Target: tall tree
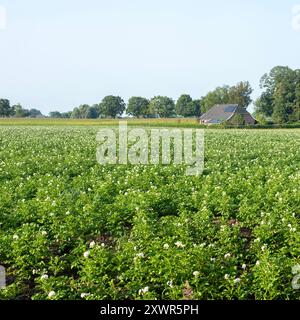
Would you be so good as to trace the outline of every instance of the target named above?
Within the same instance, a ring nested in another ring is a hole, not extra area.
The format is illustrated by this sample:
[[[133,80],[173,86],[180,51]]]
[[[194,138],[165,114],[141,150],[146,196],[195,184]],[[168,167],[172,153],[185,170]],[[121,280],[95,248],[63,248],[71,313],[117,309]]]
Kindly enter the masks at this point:
[[[295,91],[295,102],[293,107],[294,119],[296,121],[300,121],[300,78],[299,76]]]
[[[190,105],[193,101],[189,94],[182,94],[178,99],[176,103],[176,112],[178,115],[185,116],[189,116],[191,112],[190,111],[189,109],[191,109],[192,105]],[[189,105],[189,107],[187,106]]]
[[[87,119],[97,119],[99,116],[98,107],[96,106],[92,106],[88,107],[88,108],[85,114],[85,115]]]
[[[230,103],[237,104],[246,109],[250,104],[252,102],[251,95],[253,91],[252,87],[248,81],[244,81],[246,82],[240,82],[236,85],[231,87],[229,91],[229,96],[228,98]]]
[[[85,119],[87,118],[87,114],[90,107],[88,104],[82,104],[84,105],[80,105],[79,108],[80,118]]]
[[[109,95],[109,96],[104,97],[100,104],[100,113],[104,115],[106,117],[116,118],[117,116],[121,116],[125,110],[126,106],[122,98],[118,96]]]
[[[148,114],[149,110],[149,100],[145,98],[141,97],[131,97],[128,102],[127,108],[127,112],[128,114],[136,117],[140,117],[145,116]]]
[[[88,115],[88,113],[90,106],[86,104],[83,104],[78,107],[74,108],[72,114],[71,113],[71,118],[80,119],[86,119]]]
[[[13,112],[13,116],[17,118],[21,118],[25,116],[24,111],[24,110],[19,102],[17,105],[13,105],[12,108]]]
[[[185,109],[185,111],[183,115],[185,117],[195,117],[200,116],[201,110],[201,101],[199,100],[192,100],[192,101],[188,103]]]
[[[222,87],[218,87],[214,90],[209,92],[208,93],[205,97],[202,98],[202,111],[203,113],[206,112],[215,105],[218,104],[226,104],[230,102],[229,96],[230,88],[230,87],[226,85]]]
[[[71,117],[73,119],[78,119],[82,116],[81,115],[80,111],[78,107],[75,107],[72,112]]]
[[[195,110],[195,116],[198,117],[202,114],[202,101],[201,99],[197,99],[193,101],[194,106]]]
[[[273,95],[268,92],[263,92],[262,95],[254,102],[256,114],[261,114],[268,117],[271,117],[273,113]]]
[[[260,85],[261,89],[264,90],[260,98],[256,102],[256,113],[265,115],[266,116],[272,116],[273,120],[278,123],[283,123],[283,122],[299,120],[299,115],[300,95],[299,91],[300,85],[300,70],[294,70],[286,66],[278,66],[273,68],[270,72],[266,74],[261,78]]]
[[[217,104],[238,104],[244,108],[247,108],[252,101],[251,96],[253,90],[249,82],[245,81],[246,82],[239,82],[237,85],[233,86],[224,85],[223,87],[218,87],[213,91],[209,92],[206,96],[202,98],[202,103],[201,108],[203,113],[207,111],[212,107]]]
[[[0,99],[0,117],[7,117],[11,115],[12,113],[12,108],[10,106],[10,101],[6,99]]]
[[[175,113],[175,105],[174,100],[170,98],[165,96],[155,96],[155,97],[151,99],[150,103],[149,108],[150,113],[154,115],[158,115],[161,117],[166,118],[174,115]]]
[[[283,86],[281,83],[277,88],[274,94],[273,107],[274,112],[273,113],[273,120],[277,123],[283,123],[287,121],[288,120],[287,105],[286,101],[284,97]]]

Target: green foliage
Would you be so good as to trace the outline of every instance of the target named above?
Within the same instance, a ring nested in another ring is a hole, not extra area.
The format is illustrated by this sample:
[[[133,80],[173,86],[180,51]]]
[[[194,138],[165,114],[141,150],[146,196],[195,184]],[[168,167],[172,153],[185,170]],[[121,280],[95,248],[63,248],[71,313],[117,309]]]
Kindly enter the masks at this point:
[[[256,100],[254,104],[255,106],[255,111],[257,114],[261,114],[267,117],[271,117],[273,113],[272,94],[271,94],[267,92],[263,92],[261,96]]]
[[[246,109],[250,104],[252,102],[251,95],[253,91],[249,82],[247,81],[245,82],[240,82],[236,85],[230,88],[229,93],[229,103],[237,104],[242,107]]]
[[[96,105],[90,106],[86,104],[84,105],[80,105],[77,109],[77,107],[72,110],[74,111],[70,114],[69,118],[75,119],[96,119],[99,117],[100,113],[100,109],[99,105]],[[67,116],[61,115],[61,118],[69,116]]]
[[[9,100],[5,99],[0,99],[0,117],[10,117],[23,118],[27,117],[32,118],[38,118],[43,116],[41,112],[38,110],[33,108],[29,110],[22,107],[21,104],[13,105],[11,108]]]
[[[201,100],[194,100],[194,102],[190,96],[185,94],[180,96],[176,103],[176,111],[177,115],[180,115],[186,117],[193,117],[198,116],[200,115],[201,105]]]
[[[28,111],[26,112],[21,105],[22,104],[18,104],[13,106],[12,105],[14,117],[18,118],[22,118],[28,116]]]
[[[257,120],[258,124],[262,125],[266,125],[268,122],[264,114],[260,113],[256,114],[255,115],[255,119]]]
[[[190,95],[184,94],[178,98],[178,99],[176,103],[176,113],[179,115],[185,116],[189,116],[191,112],[190,113],[191,106],[189,106],[193,101]]]
[[[12,108],[10,106],[10,101],[6,99],[0,99],[0,117],[7,117],[11,115],[12,113]]]
[[[154,115],[158,115],[163,118],[172,117],[175,113],[175,105],[174,101],[170,98],[165,96],[156,96],[150,100],[149,111],[149,113]]]
[[[201,112],[204,113],[206,112],[215,105],[218,104],[225,104],[229,103],[229,93],[230,87],[228,86],[224,86],[222,87],[218,87],[213,91],[209,92],[206,96],[202,98],[202,108]]]
[[[191,109],[195,116],[198,117],[201,115],[202,107],[202,103],[201,99],[197,99],[193,101],[193,104],[192,109]]]
[[[128,114],[137,117],[145,117],[149,112],[149,100],[145,98],[141,97],[131,97],[128,102],[127,110],[126,110]]]
[[[244,125],[245,123],[243,116],[241,114],[238,114],[234,115],[230,122],[235,125],[239,126],[240,125]]]
[[[106,96],[101,102],[99,106],[100,110],[100,115],[103,115],[104,117],[115,118],[122,115],[125,110],[126,106],[122,98],[118,96],[114,96],[110,95],[111,96]]]
[[[49,113],[49,117],[53,119],[58,118],[67,119],[71,118],[72,114],[72,111],[68,112],[61,113],[58,111],[52,111]]]
[[[216,88],[214,91],[209,92],[206,96],[202,98],[202,107],[201,112],[203,113],[207,111],[215,105],[220,104],[238,104],[242,107],[246,109],[250,104],[252,102],[251,95],[253,91],[249,82],[247,81],[245,82],[240,82],[236,85],[231,87],[226,85],[225,86]]]
[[[300,103],[300,70],[293,70],[289,67],[277,66],[271,70],[269,74],[266,74],[261,78],[260,85],[264,91],[261,96],[256,102],[256,112],[268,116],[272,116],[274,122],[279,124],[291,121],[299,121],[300,117],[300,113],[299,109]]]
[[[133,166],[129,165],[101,166],[95,160],[96,143],[95,138],[98,128],[73,126],[1,126],[0,131],[1,141],[0,152],[0,264],[6,267],[8,278],[7,288],[0,291],[0,299],[181,299],[185,298],[204,299],[300,299],[300,293],[292,288],[292,267],[300,262],[299,191],[300,135],[299,130],[206,130],[205,171],[201,177],[186,176],[183,166]]]

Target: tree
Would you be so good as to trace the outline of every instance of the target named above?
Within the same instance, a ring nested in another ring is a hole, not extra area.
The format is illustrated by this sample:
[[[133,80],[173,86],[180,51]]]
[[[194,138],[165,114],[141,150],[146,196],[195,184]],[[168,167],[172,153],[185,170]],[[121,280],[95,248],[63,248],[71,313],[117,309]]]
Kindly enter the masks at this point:
[[[90,107],[88,104],[84,104],[79,106],[79,110],[80,118],[84,119],[87,118],[87,114]]]
[[[99,113],[97,107],[93,106],[92,106],[88,108],[86,112],[86,118],[89,119],[97,119],[99,117]]]
[[[254,115],[253,115],[255,119],[256,119],[259,124],[263,125],[268,124],[268,121],[265,116],[261,113],[254,113]]]
[[[29,116],[33,118],[43,117],[41,116],[43,116],[40,110],[34,109],[35,108],[29,110]]]
[[[194,106],[195,110],[195,116],[198,117],[201,115],[202,111],[201,108],[202,110],[202,101],[201,99],[197,99],[193,101]]]
[[[8,100],[0,100],[0,110],[0,116],[6,116],[4,117],[11,116],[18,118],[30,117],[32,118],[41,117],[43,116],[40,110],[32,108],[33,109],[24,109],[19,102],[18,104],[12,106],[12,107],[9,106],[9,102]],[[1,102],[2,101],[4,101],[4,104],[2,103]]]
[[[20,103],[16,104],[18,105],[13,105],[11,108],[11,115],[17,118],[23,118],[27,117],[34,118],[41,117],[43,116],[40,110],[32,108],[33,109],[25,109],[22,107]]]
[[[209,92],[206,96],[202,98],[201,110],[203,113],[208,111],[212,106],[219,104],[237,104],[241,106],[246,109],[252,101],[251,96],[253,90],[249,82],[245,81],[246,82],[239,82],[237,85],[233,86],[224,85],[223,87],[218,87],[213,91]]]
[[[229,94],[230,90],[229,86],[226,85],[222,87],[217,87],[214,91],[210,91],[206,96],[202,98],[202,110],[200,110],[204,113],[206,112],[215,105],[220,104],[225,104],[230,103]]]
[[[106,117],[116,118],[117,116],[121,116],[125,110],[126,106],[122,98],[118,96],[114,96],[111,95],[107,96],[101,101],[100,106],[100,112],[101,116],[102,114]]]
[[[235,125],[237,126],[242,125],[246,124],[245,123],[245,121],[242,115],[241,114],[237,114],[235,115],[234,115],[230,122]]]
[[[154,115],[158,115],[161,117],[165,118],[173,116],[175,113],[175,105],[174,101],[170,98],[165,96],[157,96],[153,98],[152,98],[150,102],[149,109],[150,113]]]
[[[292,120],[296,121],[300,121],[300,70],[296,70],[296,80],[295,95],[295,99],[293,109],[293,114],[294,116]]]
[[[71,113],[71,118],[78,119],[84,119],[88,118],[88,117],[91,113],[90,106],[86,104],[83,104],[78,107],[74,108],[72,114]]]
[[[52,111],[49,113],[49,117],[52,118],[63,118],[62,114],[58,111]]]
[[[80,111],[78,107],[75,107],[72,112],[71,117],[73,119],[79,119],[81,116]]]
[[[6,99],[0,99],[0,117],[7,117],[11,115],[13,110],[12,109],[10,106],[10,101]]]
[[[286,101],[284,97],[284,88],[282,84],[279,84],[274,93],[273,108],[274,111],[272,116],[275,123],[283,123],[287,121],[288,120],[287,105]]]
[[[177,115],[185,116],[189,116],[191,112],[190,111],[191,107],[193,110],[193,101],[189,94],[182,94],[178,99],[176,103],[176,111]]]
[[[13,116],[17,118],[21,118],[25,116],[24,111],[24,110],[19,102],[17,105],[13,105],[12,107],[13,111]]]
[[[273,102],[272,104],[273,99],[272,95],[270,93],[266,92],[265,92],[255,101],[254,106],[255,104],[255,110],[257,114],[260,114],[268,117],[272,116],[274,110],[273,109]]]
[[[72,112],[73,111],[67,111],[69,112],[65,112],[61,113],[61,117],[64,118],[71,118]]]
[[[300,91],[300,70],[294,70],[286,66],[278,66],[273,68],[270,72],[263,75],[260,82],[260,86],[263,91],[260,98],[256,101],[255,105],[257,114],[258,112],[265,116],[271,116],[276,123],[283,123],[289,121],[299,121]]]
[[[242,107],[246,109],[250,104],[252,102],[251,95],[253,91],[252,87],[248,81],[244,81],[246,82],[240,82],[236,85],[230,88],[228,98],[230,103],[237,104]]]
[[[184,116],[187,117],[199,117],[201,113],[201,100],[193,100],[187,104],[186,109],[184,113]]]
[[[95,104],[90,108],[93,108],[97,114],[97,117],[95,118],[99,118],[101,115],[101,111],[100,104]]]
[[[145,98],[141,97],[131,97],[128,102],[127,109],[127,114],[137,117],[141,117],[144,116],[144,117],[148,114],[149,110],[149,100]]]
[[[30,110],[28,109],[22,109],[23,115],[23,117],[30,117]]]

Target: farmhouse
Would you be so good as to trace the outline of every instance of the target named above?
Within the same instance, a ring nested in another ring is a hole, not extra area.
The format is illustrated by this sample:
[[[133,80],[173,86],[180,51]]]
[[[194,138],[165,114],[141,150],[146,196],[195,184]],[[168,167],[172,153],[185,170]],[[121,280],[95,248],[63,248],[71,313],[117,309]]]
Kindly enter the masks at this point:
[[[252,116],[246,109],[236,104],[228,104],[224,105],[216,105],[210,109],[200,117],[200,124],[219,124],[223,123],[230,124],[255,124],[256,120]]]

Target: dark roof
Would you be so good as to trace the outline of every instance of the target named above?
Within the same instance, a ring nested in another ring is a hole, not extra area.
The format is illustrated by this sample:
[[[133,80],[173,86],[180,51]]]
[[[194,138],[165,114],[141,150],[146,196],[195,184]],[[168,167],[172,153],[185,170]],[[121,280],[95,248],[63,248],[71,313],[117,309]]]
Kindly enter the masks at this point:
[[[238,105],[236,104],[227,104],[225,105],[216,105],[210,109],[200,117],[200,120],[204,122],[211,123],[221,123],[231,118],[234,114],[238,107]]]

